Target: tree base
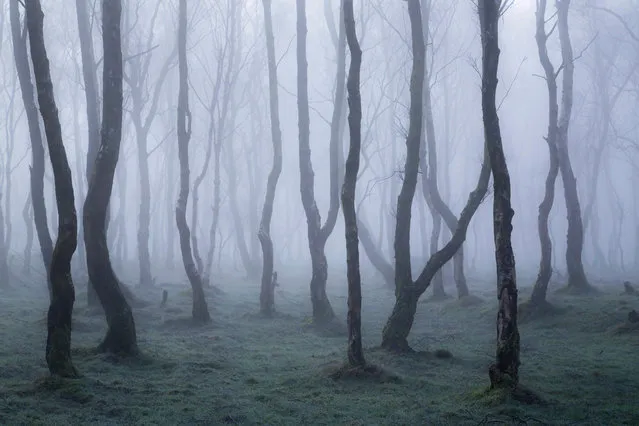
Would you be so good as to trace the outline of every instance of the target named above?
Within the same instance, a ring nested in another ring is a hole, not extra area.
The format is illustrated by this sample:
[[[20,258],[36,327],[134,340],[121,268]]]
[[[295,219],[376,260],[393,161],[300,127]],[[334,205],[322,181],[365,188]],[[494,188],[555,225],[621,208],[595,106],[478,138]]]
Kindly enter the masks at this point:
[[[311,330],[318,333],[320,336],[327,337],[343,337],[348,335],[348,331],[346,325],[335,317],[329,320],[324,319],[318,320],[311,318],[307,319],[303,328],[306,330]]]
[[[428,303],[435,303],[449,300],[453,298],[453,297],[445,293],[437,293],[436,295],[434,292],[431,296],[426,299],[427,304]]]
[[[620,335],[622,334],[639,333],[639,314],[635,310],[629,311],[629,313],[626,321],[618,325],[613,327],[609,330],[611,334]]]
[[[533,302],[529,299],[528,301],[521,303],[518,308],[518,320],[522,322],[537,320],[556,315],[564,314],[564,310],[554,306],[545,300],[541,302]]]
[[[485,301],[481,298],[477,296],[470,294],[469,295],[463,296],[457,299],[457,302],[459,306],[464,307],[468,307],[477,306],[483,304]]]
[[[381,348],[389,352],[397,354],[408,354],[417,352],[408,344],[407,339],[386,339],[382,341]]]
[[[587,296],[596,295],[602,293],[597,288],[593,286],[588,283],[584,284],[578,285],[568,285],[564,287],[558,289],[555,293],[560,295],[579,296]]]
[[[326,371],[331,379],[336,380],[360,380],[381,383],[401,383],[401,379],[400,377],[377,366],[369,364],[358,366],[353,366],[347,363],[340,366],[331,366],[326,369]]]

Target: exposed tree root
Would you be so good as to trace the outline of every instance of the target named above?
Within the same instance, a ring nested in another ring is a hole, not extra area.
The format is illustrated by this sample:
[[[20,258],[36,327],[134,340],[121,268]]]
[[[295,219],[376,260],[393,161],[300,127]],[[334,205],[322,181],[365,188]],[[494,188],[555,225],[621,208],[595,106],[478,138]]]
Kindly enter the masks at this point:
[[[520,322],[532,321],[548,317],[565,313],[565,310],[555,306],[546,301],[536,303],[529,300],[520,304],[518,310],[518,318]]]
[[[539,395],[533,391],[518,383],[516,386],[490,387],[483,390],[475,394],[475,397],[481,402],[487,405],[492,406],[516,402],[531,405],[544,405],[548,403]]]
[[[332,366],[327,368],[326,371],[332,380],[363,380],[381,383],[401,383],[402,381],[400,377],[375,365],[352,366],[348,364],[340,366]]]
[[[618,335],[622,334],[637,333],[639,332],[639,314],[636,310],[631,310],[628,314],[627,320],[624,322],[609,329],[609,333]]]
[[[601,291],[595,287],[589,284],[584,285],[580,286],[571,285],[573,286],[567,286],[560,288],[556,290],[556,294],[564,295],[581,296],[589,296],[596,295],[601,293]]]
[[[457,299],[457,304],[462,307],[468,307],[480,305],[484,303],[485,301],[481,298],[477,296],[470,294],[468,295],[460,297],[462,298]]]
[[[624,290],[623,294],[628,295],[639,295],[639,293],[629,281],[624,281],[623,286],[624,286]]]

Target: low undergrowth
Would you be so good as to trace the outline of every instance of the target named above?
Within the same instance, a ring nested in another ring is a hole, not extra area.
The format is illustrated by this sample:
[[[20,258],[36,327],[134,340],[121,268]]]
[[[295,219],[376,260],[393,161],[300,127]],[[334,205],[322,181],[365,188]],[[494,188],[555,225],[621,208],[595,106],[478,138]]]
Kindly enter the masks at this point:
[[[48,377],[44,359],[46,298],[45,286],[13,291],[0,297],[0,424],[92,424],[96,425],[141,424],[248,424],[289,425],[308,424],[388,425],[567,424],[596,425],[639,424],[636,390],[639,386],[639,371],[636,367],[639,338],[638,331],[618,332],[632,309],[639,309],[639,298],[620,294],[618,286],[595,296],[566,296],[550,293],[550,302],[562,312],[525,321],[521,326],[522,357],[521,380],[543,403],[522,403],[497,391],[488,391],[488,367],[494,356],[496,302],[492,285],[469,281],[476,303],[468,304],[453,299],[420,305],[410,341],[416,353],[397,356],[378,349],[382,328],[392,306],[393,292],[368,282],[364,289],[363,330],[366,360],[374,367],[367,369],[345,369],[346,336],[319,333],[307,325],[310,305],[305,277],[281,276],[276,298],[279,314],[268,320],[258,315],[259,285],[232,278],[218,279],[224,294],[209,295],[213,324],[193,328],[177,320],[190,317],[190,293],[186,283],[162,284],[149,295],[138,295],[152,303],[135,311],[141,359],[121,359],[94,351],[106,328],[102,314],[86,308],[85,293],[78,293],[74,318],[73,360],[82,377],[71,381]],[[344,280],[338,277],[329,285],[329,294],[338,317],[345,319],[346,301]],[[160,308],[162,289],[168,290],[167,306]],[[529,293],[523,289],[519,301],[524,301]]]

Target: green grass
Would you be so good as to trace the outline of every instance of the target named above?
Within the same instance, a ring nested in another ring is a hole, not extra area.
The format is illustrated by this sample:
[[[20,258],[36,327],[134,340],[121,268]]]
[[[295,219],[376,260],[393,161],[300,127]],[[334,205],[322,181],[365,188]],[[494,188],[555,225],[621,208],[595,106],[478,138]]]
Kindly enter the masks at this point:
[[[334,381],[331,377],[345,359],[346,338],[320,336],[306,325],[310,308],[306,277],[281,275],[276,300],[280,315],[268,321],[257,316],[259,285],[228,277],[218,283],[227,294],[208,298],[214,324],[191,329],[172,320],[190,316],[190,291],[185,291],[185,284],[162,286],[170,291],[166,310],[160,309],[161,289],[155,289],[153,305],[135,312],[142,357],[136,360],[118,359],[93,352],[105,329],[103,315],[87,309],[84,292],[77,295],[73,344],[74,364],[84,376],[76,381],[48,377],[44,360],[46,297],[45,287],[3,294],[0,299],[0,425],[138,424],[205,425],[217,424],[318,425],[429,425],[524,424],[639,425],[639,371],[638,367],[639,332],[617,334],[610,331],[625,321],[629,309],[639,309],[639,297],[620,295],[621,283],[595,298],[552,295],[551,302],[566,309],[564,313],[520,325],[522,348],[521,382],[546,400],[544,404],[528,405],[513,401],[501,392],[487,392],[488,371],[494,352],[496,304],[493,283],[470,282],[472,292],[484,299],[484,303],[468,306],[453,299],[437,303],[420,303],[410,342],[415,349],[428,352],[396,357],[377,349],[383,325],[392,306],[393,294],[372,281],[364,283],[363,326],[367,360],[385,370],[385,379],[353,377]],[[329,295],[339,318],[346,318],[345,278],[337,276],[329,284]],[[434,355],[439,348],[452,352],[452,358]],[[523,289],[520,302],[529,294]]]

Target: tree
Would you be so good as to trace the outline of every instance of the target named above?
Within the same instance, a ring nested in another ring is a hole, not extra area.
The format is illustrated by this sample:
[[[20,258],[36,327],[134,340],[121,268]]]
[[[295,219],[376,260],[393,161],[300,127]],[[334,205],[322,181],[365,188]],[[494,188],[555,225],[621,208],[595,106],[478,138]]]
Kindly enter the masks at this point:
[[[345,234],[347,255],[348,307],[347,322],[349,335],[348,340],[348,360],[351,365],[356,366],[364,365],[365,361],[362,348],[361,325],[361,280],[360,276],[357,220],[355,206],[355,196],[361,146],[361,123],[362,113],[360,89],[360,74],[362,58],[362,52],[357,38],[352,0],[343,0],[343,11],[346,36],[351,56],[351,61],[348,74],[347,87],[348,92],[350,145],[345,166],[345,173],[341,197],[345,227]]]
[[[128,52],[127,69],[124,77],[131,90],[131,106],[130,115],[135,129],[138,163],[138,168],[140,175],[140,200],[138,220],[137,245],[140,271],[139,286],[148,287],[153,284],[149,247],[149,241],[151,218],[151,193],[149,163],[150,153],[147,146],[149,133],[152,125],[158,115],[157,111],[162,87],[174,63],[176,52],[174,48],[161,65],[151,96],[146,93],[149,82],[152,54],[155,33],[154,28],[160,7],[164,2],[157,2],[151,19],[148,39],[144,45],[140,42],[137,47],[143,52],[132,53]],[[148,104],[147,116],[144,116],[144,108]],[[139,3],[137,7],[142,7]]]
[[[549,168],[545,183],[545,195],[539,206],[538,221],[538,229],[541,251],[541,257],[538,275],[533,290],[530,301],[530,307],[534,309],[541,308],[546,304],[546,293],[552,273],[552,244],[549,231],[548,220],[554,202],[555,184],[559,171],[559,165],[556,142],[558,131],[558,111],[557,74],[548,56],[547,41],[552,32],[546,33],[545,27],[546,19],[545,15],[546,7],[546,0],[537,0],[536,19],[536,40],[540,62],[543,68],[548,92],[548,127],[546,139],[549,151]],[[566,96],[568,92],[564,91],[562,98]],[[563,104],[566,99],[561,99]]]
[[[273,147],[273,165],[267,181],[267,188],[258,235],[262,249],[263,264],[261,282],[260,307],[262,314],[271,315],[274,311],[274,288],[273,283],[274,255],[273,244],[270,234],[270,230],[276,187],[282,168],[282,137],[280,125],[277,68],[275,53],[271,6],[271,0],[263,0],[269,81],[269,92],[271,127],[271,135]]]
[[[571,164],[568,148],[568,134],[573,102],[573,90],[574,60],[568,25],[568,13],[570,5],[570,0],[556,0],[557,14],[557,26],[561,48],[563,73],[562,78],[562,89],[563,93],[561,114],[559,119],[556,143],[559,163],[559,168],[563,182],[567,213],[568,224],[566,258],[568,275],[567,291],[581,293],[593,290],[588,281],[583,267],[582,258],[584,233],[576,179]]]
[[[75,298],[75,292],[71,276],[71,260],[77,246],[77,218],[75,209],[72,176],[62,138],[62,131],[58,115],[44,38],[43,24],[44,14],[39,0],[30,0],[25,3],[26,24],[29,36],[30,50],[40,110],[45,130],[54,177],[56,201],[58,209],[58,233],[48,273],[51,284],[51,297],[47,317],[46,359],[49,370],[52,374],[67,377],[74,377],[78,375],[71,358],[71,337],[72,315]]]
[[[338,158],[337,139],[331,138],[330,154],[331,160],[330,173],[331,201],[327,220],[322,227],[320,214],[315,201],[314,186],[314,173],[311,160],[310,139],[310,124],[308,90],[308,71],[306,41],[307,37],[306,8],[306,0],[297,0],[297,83],[298,93],[297,97],[299,129],[300,193],[307,220],[308,242],[312,265],[312,276],[310,285],[313,310],[313,322],[318,325],[326,325],[334,319],[335,315],[326,293],[326,285],[328,274],[327,260],[324,251],[325,244],[333,229],[337,218],[339,200],[337,199],[339,191],[337,184],[339,176],[337,162]],[[342,103],[336,102],[336,108]]]
[[[519,334],[517,324],[517,294],[515,262],[511,241],[513,211],[511,207],[511,197],[510,178],[503,148],[496,102],[497,76],[500,51],[499,47],[498,30],[499,19],[509,2],[505,0],[479,0],[478,7],[482,48],[482,110],[485,142],[488,150],[493,178],[493,215],[495,250],[495,255],[497,270],[497,290],[499,305],[497,319],[497,341],[496,362],[489,367],[491,388],[515,388],[518,384],[518,376],[520,348]]]
[[[82,71],[84,83],[86,103],[87,128],[88,132],[88,144],[86,170],[87,183],[90,179],[100,143],[100,123],[99,116],[100,112],[99,103],[99,91],[97,79],[97,67],[94,54],[90,15],[88,9],[88,2],[85,0],[76,0],[76,11],[80,44]],[[93,285],[88,282],[87,293],[87,301],[90,306],[95,306],[99,302]],[[80,256],[86,248],[80,247]]]
[[[47,215],[44,194],[45,154],[32,81],[27,48],[26,26],[21,29],[20,16],[17,1],[10,1],[9,5],[14,58],[27,120],[32,156],[32,164],[30,168],[30,186],[31,200],[33,207],[33,217],[45,270],[49,272],[53,254],[53,243],[47,223]],[[50,297],[52,296],[52,288],[48,273],[47,275],[47,284]]]
[[[419,152],[421,141],[422,109],[424,74],[425,51],[420,4],[420,0],[408,0],[408,11],[410,19],[413,56],[413,63],[410,88],[409,130],[406,139],[407,152],[403,184],[397,202],[397,210],[395,238],[395,304],[382,333],[382,347],[391,351],[404,352],[412,350],[408,344],[407,338],[413,323],[419,298],[430,285],[433,278],[443,265],[450,260],[464,242],[469,223],[484,197],[486,193],[490,176],[490,164],[485,154],[476,188],[471,193],[466,204],[459,217],[458,225],[449,242],[430,257],[417,279],[413,281],[412,276],[410,250],[410,226],[412,202],[416,187],[419,164]]]
[[[191,249],[190,232],[186,218],[186,212],[190,185],[189,152],[189,145],[191,134],[191,115],[188,103],[188,69],[186,49],[187,35],[187,7],[186,0],[179,1],[178,46],[179,88],[177,114],[178,153],[180,166],[180,189],[175,211],[177,228],[179,233],[182,258],[186,273],[192,288],[193,296],[193,307],[192,312],[193,320],[199,323],[205,323],[211,320],[206,301],[201,278],[194,261]]]
[[[100,351],[118,353],[128,355],[136,355],[138,351],[136,330],[131,308],[124,295],[111,265],[106,233],[107,212],[112,193],[115,171],[119,156],[122,134],[123,106],[123,66],[120,22],[122,11],[121,0],[102,0],[102,13],[104,63],[103,70],[103,98],[101,140],[92,170],[86,199],[83,210],[84,236],[87,253],[87,263],[90,282],[94,287],[106,315],[108,328],[105,338],[99,346]]]

